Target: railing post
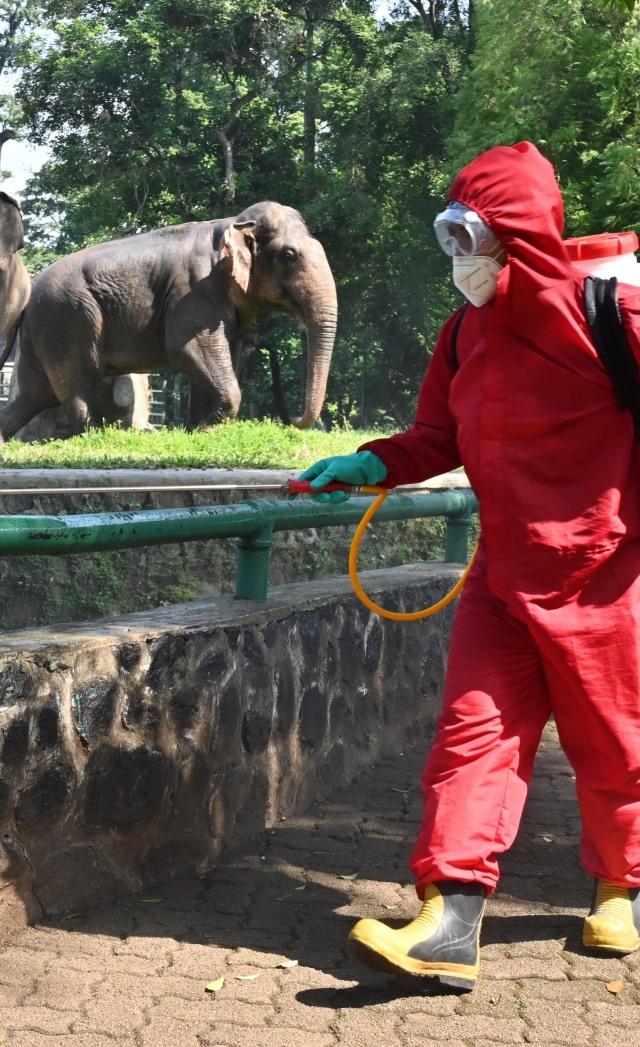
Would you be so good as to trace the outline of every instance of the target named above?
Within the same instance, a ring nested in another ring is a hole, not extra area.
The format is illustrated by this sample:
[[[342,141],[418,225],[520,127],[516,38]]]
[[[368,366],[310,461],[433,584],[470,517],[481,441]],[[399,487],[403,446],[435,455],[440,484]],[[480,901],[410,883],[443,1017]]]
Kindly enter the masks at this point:
[[[266,601],[268,588],[270,551],[273,544],[273,523],[253,534],[237,538],[236,586],[235,599],[241,599],[259,601]]]
[[[470,526],[472,518],[472,509],[469,502],[462,511],[445,517],[446,528],[445,533],[445,541],[444,562],[466,564],[468,557],[468,539]]]

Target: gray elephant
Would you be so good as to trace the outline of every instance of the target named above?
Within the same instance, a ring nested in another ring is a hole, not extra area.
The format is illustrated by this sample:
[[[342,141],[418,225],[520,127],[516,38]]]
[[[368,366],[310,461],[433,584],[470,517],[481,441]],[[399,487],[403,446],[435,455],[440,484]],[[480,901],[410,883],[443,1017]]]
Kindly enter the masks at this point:
[[[3,366],[13,347],[22,315],[31,291],[31,282],[29,274],[18,252],[24,244],[24,231],[20,209],[16,200],[4,192],[0,190],[0,341],[5,343],[0,356],[0,367]]]
[[[318,418],[324,399],[337,322],[337,300],[334,280],[322,245],[310,235],[299,212],[269,200],[252,206],[234,218],[182,224],[86,248],[54,263],[36,278],[20,329],[21,350],[17,364],[18,393],[0,411],[0,434],[6,441],[39,412],[61,403],[73,434],[82,432],[90,420],[96,424],[103,422],[105,378],[120,375],[178,369],[191,379],[190,425],[206,425],[237,416],[241,395],[235,371],[246,333],[276,310],[289,311],[305,325],[308,343],[305,411],[293,424],[308,429]]]

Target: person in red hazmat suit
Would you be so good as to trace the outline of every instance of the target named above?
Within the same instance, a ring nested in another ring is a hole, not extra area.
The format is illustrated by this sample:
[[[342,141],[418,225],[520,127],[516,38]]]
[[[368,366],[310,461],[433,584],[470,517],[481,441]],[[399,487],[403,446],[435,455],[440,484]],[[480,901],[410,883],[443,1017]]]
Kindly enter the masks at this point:
[[[388,972],[436,977],[442,984],[471,990],[478,976],[480,927],[486,899],[499,881],[498,859],[516,837],[542,729],[553,714],[564,750],[574,770],[582,824],[581,858],[595,884],[594,905],[583,926],[585,946],[624,954],[640,947],[640,449],[629,412],[618,408],[610,379],[600,362],[589,333],[583,299],[584,275],[573,268],[562,240],[564,209],[553,168],[532,143],[492,147],[464,168],[453,181],[445,208],[434,224],[439,243],[452,258],[454,282],[469,301],[452,344],[458,313],[444,324],[420,390],[415,421],[407,431],[367,443],[354,454],[321,460],[301,474],[317,492],[330,481],[389,486],[414,483],[463,465],[480,503],[481,533],[478,550],[454,617],[441,719],[423,774],[424,818],[410,862],[422,907],[416,919],[398,930],[374,919],[361,919],[349,933],[348,950],[366,964]],[[620,308],[632,349],[640,358],[640,292],[620,284]],[[332,491],[314,497],[335,502],[347,495]]]

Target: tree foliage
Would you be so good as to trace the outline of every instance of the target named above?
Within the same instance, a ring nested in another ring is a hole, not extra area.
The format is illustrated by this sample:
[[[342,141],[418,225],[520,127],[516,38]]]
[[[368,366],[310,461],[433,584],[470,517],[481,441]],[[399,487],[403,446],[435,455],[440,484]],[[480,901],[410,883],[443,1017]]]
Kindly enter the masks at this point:
[[[5,142],[19,137],[19,127],[22,116],[10,82],[21,64],[21,50],[32,27],[39,22],[40,6],[32,0],[9,0],[9,2],[0,2],[0,156]]]
[[[637,198],[640,121],[638,90],[640,83],[640,14],[621,14],[610,6],[596,5],[588,0],[542,0],[534,7],[524,7],[515,0],[484,0],[476,5],[477,42],[470,72],[459,95],[459,112],[449,145],[452,170],[485,148],[524,139],[534,140],[557,168],[567,210],[567,231],[574,235],[626,228],[640,228]],[[503,33],[505,21],[511,26],[510,33]]]

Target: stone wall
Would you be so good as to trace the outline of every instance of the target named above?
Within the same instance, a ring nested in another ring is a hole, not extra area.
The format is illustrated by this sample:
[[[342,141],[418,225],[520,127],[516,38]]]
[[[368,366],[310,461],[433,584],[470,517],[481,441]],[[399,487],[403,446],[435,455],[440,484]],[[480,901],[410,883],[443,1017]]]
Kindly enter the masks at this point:
[[[144,889],[182,873],[210,869],[227,845],[263,830],[343,784],[384,755],[427,744],[438,712],[451,620],[451,607],[426,621],[398,624],[369,613],[353,594],[347,578],[273,587],[264,605],[221,597],[100,622],[0,633],[0,816],[2,820],[2,887],[0,894],[0,933],[32,918],[75,910]],[[457,580],[459,567],[431,563],[386,571],[361,572],[364,588],[388,607],[411,611],[438,600]]]

